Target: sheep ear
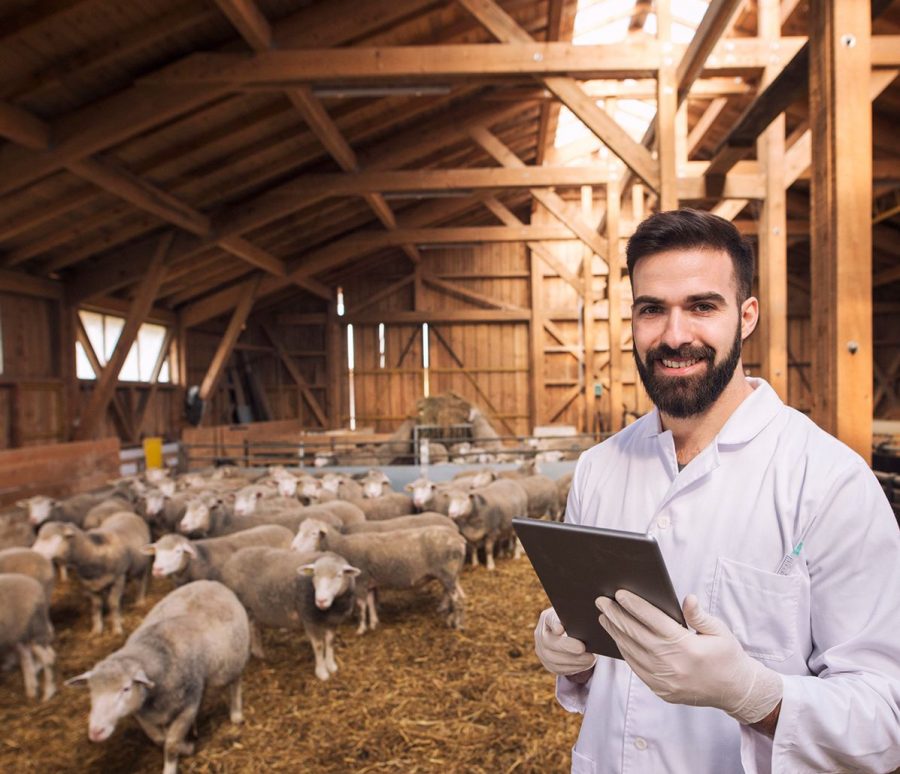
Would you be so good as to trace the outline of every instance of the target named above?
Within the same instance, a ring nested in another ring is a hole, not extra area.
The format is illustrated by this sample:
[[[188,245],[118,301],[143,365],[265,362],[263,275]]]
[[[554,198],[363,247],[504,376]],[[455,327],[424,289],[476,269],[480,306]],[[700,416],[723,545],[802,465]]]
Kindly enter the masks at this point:
[[[156,546],[154,543],[150,543],[141,547],[140,552],[145,555],[154,556],[156,553]]]
[[[404,490],[410,492],[414,490],[414,485],[413,487],[412,483],[408,483],[404,486]]]
[[[354,577],[358,576],[362,571],[358,568],[348,564],[346,564],[342,569],[343,573],[350,576]]]
[[[92,670],[89,670],[66,680],[64,684],[67,686],[73,686],[83,684],[89,680],[92,675]]]
[[[310,563],[298,567],[297,571],[298,575],[305,576],[309,577],[314,575],[314,564]]]
[[[132,678],[132,681],[138,683],[142,684],[151,689],[155,688],[155,683],[147,676],[144,670],[141,667]]]
[[[62,534],[65,538],[70,538],[74,537],[75,533],[75,527],[71,524],[65,524],[61,530]]]
[[[188,554],[195,558],[198,556],[196,548],[192,543],[188,542],[181,545],[183,552]]]

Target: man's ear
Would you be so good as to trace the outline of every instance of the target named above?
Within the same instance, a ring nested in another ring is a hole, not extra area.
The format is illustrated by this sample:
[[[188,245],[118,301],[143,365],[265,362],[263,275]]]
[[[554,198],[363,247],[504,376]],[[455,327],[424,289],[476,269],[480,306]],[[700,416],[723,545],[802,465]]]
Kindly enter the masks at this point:
[[[742,340],[746,340],[753,332],[758,324],[759,314],[759,303],[757,298],[751,296],[742,303],[741,308],[741,334]]]

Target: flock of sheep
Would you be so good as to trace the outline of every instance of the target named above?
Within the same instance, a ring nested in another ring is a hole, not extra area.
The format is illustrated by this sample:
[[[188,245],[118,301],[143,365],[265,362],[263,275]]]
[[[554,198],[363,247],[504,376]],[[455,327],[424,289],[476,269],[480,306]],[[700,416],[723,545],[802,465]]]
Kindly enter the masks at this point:
[[[498,474],[490,470],[460,473],[451,482],[435,483],[423,476],[396,493],[384,472],[375,469],[355,477],[340,473],[296,474],[279,467],[261,473],[229,466],[208,474],[190,473],[171,478],[163,470],[121,480],[105,491],[82,494],[60,501],[41,496],[20,502],[38,533],[31,547],[0,550],[0,649],[20,663],[26,696],[36,699],[41,676],[43,701],[55,695],[53,636],[48,605],[56,577],[72,573],[92,601],[92,634],[102,634],[106,617],[115,633],[122,633],[121,602],[127,580],[135,580],[141,602],[150,578],[170,578],[176,587],[155,605],[122,647],[67,683],[85,683],[92,693],[88,738],[101,743],[113,733],[119,720],[132,714],[148,737],[164,749],[164,774],[176,772],[178,756],[194,752],[187,738],[207,689],[228,687],[231,722],[242,722],[241,675],[250,655],[264,657],[260,628],[303,629],[313,648],[316,677],[325,681],[338,670],[333,647],[336,628],[356,610],[359,635],[378,626],[377,599],[379,589],[411,589],[436,579],[443,589],[439,610],[450,627],[463,627],[465,595],[459,581],[466,560],[493,570],[495,553],[519,553],[511,522],[514,517],[561,518],[572,475],[554,481],[530,468]]]

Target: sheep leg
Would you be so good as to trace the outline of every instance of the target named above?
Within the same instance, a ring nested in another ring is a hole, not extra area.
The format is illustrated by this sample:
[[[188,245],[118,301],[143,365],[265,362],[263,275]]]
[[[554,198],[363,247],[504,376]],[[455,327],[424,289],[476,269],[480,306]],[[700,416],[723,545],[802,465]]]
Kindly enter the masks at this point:
[[[523,547],[517,535],[514,539],[513,559],[519,559],[523,554]]]
[[[243,722],[242,702],[242,689],[241,678],[239,675],[228,687],[229,694],[230,714],[230,719],[232,723],[239,724]]]
[[[334,631],[331,629],[327,629],[325,633],[325,665],[330,674],[336,673],[338,669],[334,654]]]
[[[374,589],[370,589],[367,596],[367,605],[369,613],[369,622],[370,628],[374,630],[379,624],[379,620],[376,609],[375,598],[375,593]]]
[[[92,609],[92,624],[91,635],[102,635],[104,626],[103,623],[103,598],[100,592],[88,592],[91,601]]]
[[[194,751],[194,744],[184,741],[188,731],[194,722],[199,706],[199,700],[193,704],[189,705],[179,713],[166,730],[164,746],[164,765],[163,774],[177,774],[177,760],[179,755],[191,755]]]
[[[356,605],[359,615],[359,625],[356,631],[357,636],[364,634],[367,629],[367,605],[366,598],[364,597],[357,596],[356,601]]]
[[[15,646],[19,656],[20,665],[23,677],[26,697],[34,700],[37,696],[37,679],[34,662],[30,646],[26,644],[19,643]]]
[[[123,574],[116,577],[109,590],[107,598],[110,610],[110,615],[112,620],[113,632],[116,634],[123,634],[121,607],[121,599],[123,594],[126,576]]]
[[[325,659],[325,639],[318,632],[311,628],[307,628],[306,633],[313,649],[315,660],[315,674],[318,679],[324,681],[329,679],[330,673],[326,666]]]
[[[259,628],[254,621],[250,620],[250,649],[253,656],[261,660],[265,658],[265,655]]]
[[[56,566],[58,572],[58,576],[61,583],[67,582],[68,578],[68,574],[66,565],[62,563],[57,563]]]
[[[137,605],[141,605],[146,599],[150,576],[152,571],[152,564],[148,563],[147,567],[143,572],[139,578],[138,593],[135,601]]]
[[[161,725],[152,722],[144,718],[138,714],[134,715],[139,725],[149,739],[158,746],[163,747],[165,744],[166,735]]]
[[[54,677],[53,668],[56,658],[54,649],[50,646],[44,646],[36,644],[32,646],[32,650],[44,671],[43,680],[43,690],[42,701],[47,701],[55,695],[56,687]]]
[[[486,566],[489,571],[495,570],[494,556],[493,556],[495,541],[494,537],[492,535],[488,535],[485,539],[485,546]]]
[[[478,549],[477,545],[471,545],[470,563],[472,568],[477,568],[479,564],[478,555]]]

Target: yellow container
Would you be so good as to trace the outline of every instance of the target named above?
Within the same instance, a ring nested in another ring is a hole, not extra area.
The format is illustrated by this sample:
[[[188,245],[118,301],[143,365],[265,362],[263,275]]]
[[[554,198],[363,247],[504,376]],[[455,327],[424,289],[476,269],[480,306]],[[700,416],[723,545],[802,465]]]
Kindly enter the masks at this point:
[[[162,468],[163,464],[162,441],[162,437],[148,437],[143,440],[143,446],[146,464],[146,469]]]

